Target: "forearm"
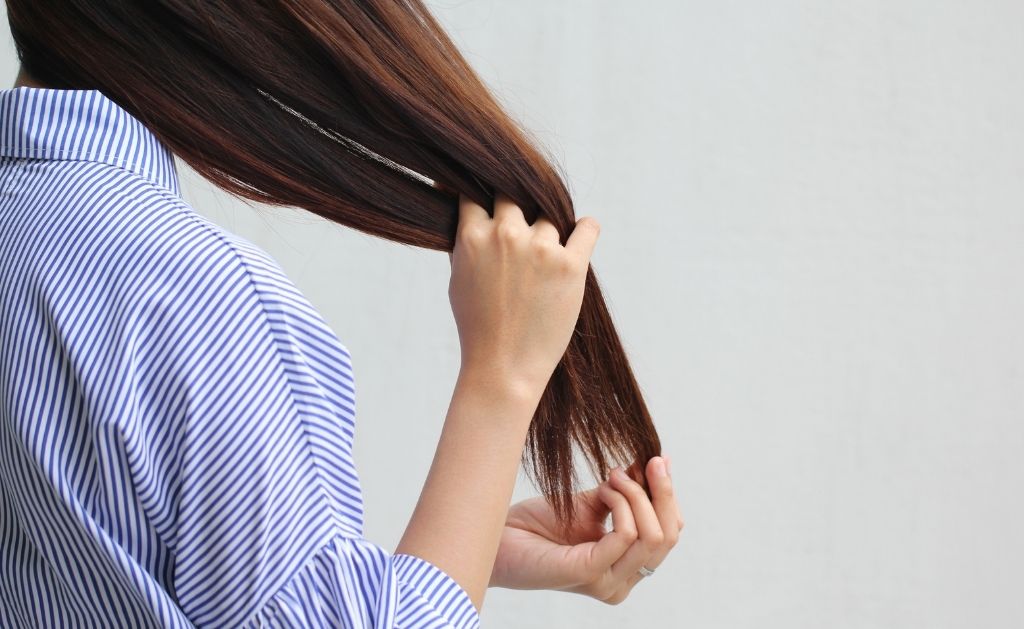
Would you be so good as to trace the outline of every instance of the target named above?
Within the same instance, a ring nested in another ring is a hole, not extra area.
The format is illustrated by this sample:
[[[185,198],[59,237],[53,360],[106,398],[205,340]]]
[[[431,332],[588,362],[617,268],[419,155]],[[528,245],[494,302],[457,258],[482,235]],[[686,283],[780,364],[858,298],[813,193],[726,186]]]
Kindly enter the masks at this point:
[[[541,397],[538,388],[513,384],[511,380],[464,369],[459,375],[432,464],[416,507],[396,552],[418,556],[436,565],[450,575],[469,595],[478,611],[482,606],[512,495],[529,425]]]

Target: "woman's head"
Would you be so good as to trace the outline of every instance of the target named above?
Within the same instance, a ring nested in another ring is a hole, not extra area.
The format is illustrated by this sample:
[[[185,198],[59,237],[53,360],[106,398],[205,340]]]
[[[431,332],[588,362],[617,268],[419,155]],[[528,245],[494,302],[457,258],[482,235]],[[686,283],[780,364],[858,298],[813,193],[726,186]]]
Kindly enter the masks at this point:
[[[439,250],[452,250],[458,215],[456,190],[489,209],[496,190],[505,193],[522,208],[529,222],[543,214],[558,228],[563,244],[576,221],[572,200],[562,177],[529,136],[507,115],[420,0],[250,0],[244,3],[203,0],[156,0],[144,3],[119,0],[7,0],[9,22],[23,68],[40,83],[58,89],[98,89],[147,125],[177,156],[217,185],[243,198],[279,206],[300,207],[348,227],[393,241]],[[614,463],[644,462],[661,451],[658,437],[591,269],[576,332],[537,409],[527,443],[527,469],[567,523],[572,514],[569,496],[575,487],[574,444],[580,448],[595,475],[603,477]]]

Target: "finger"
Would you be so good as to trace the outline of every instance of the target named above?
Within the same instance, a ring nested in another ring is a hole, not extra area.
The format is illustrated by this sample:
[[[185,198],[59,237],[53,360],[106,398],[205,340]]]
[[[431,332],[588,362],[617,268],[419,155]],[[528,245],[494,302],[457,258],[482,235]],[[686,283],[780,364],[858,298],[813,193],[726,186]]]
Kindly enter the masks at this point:
[[[575,226],[566,243],[565,247],[577,256],[589,260],[592,255],[597,239],[600,233],[600,225],[596,219],[588,216],[580,218],[576,223]]]
[[[611,481],[613,486],[626,496],[629,501],[637,525],[638,539],[625,554],[612,567],[613,575],[624,581],[629,578],[651,559],[653,554],[660,548],[664,540],[664,535],[656,511],[642,486],[634,480],[627,477],[620,469],[613,471]],[[653,569],[653,565],[646,566]]]
[[[500,192],[495,195],[494,204],[494,220],[499,223],[507,221],[518,225],[522,227],[528,227],[525,217],[522,211],[509,197]]]
[[[463,230],[466,226],[490,220],[490,216],[484,208],[465,195],[459,194],[459,212],[458,229]]]
[[[660,521],[652,503],[643,487],[635,480],[627,476],[621,468],[616,468],[611,475],[611,485],[625,495],[629,501],[636,521],[640,540],[645,542],[652,551],[662,543],[663,534]]]
[[[556,226],[547,218],[543,216],[539,216],[530,227],[535,233],[535,237],[544,240],[561,244],[560,238],[560,234]]]
[[[612,518],[612,530],[595,543],[591,550],[590,557],[591,568],[598,572],[603,572],[611,567],[633,544],[637,538],[637,528],[628,499],[621,493],[613,488],[607,481],[598,486],[598,495],[602,502],[607,505],[611,512]]]
[[[680,515],[672,481],[668,475],[664,457],[652,457],[646,468],[646,474],[653,498],[653,504],[659,520],[664,537],[664,544],[670,547],[677,541],[680,527]]]
[[[681,530],[684,525],[684,520],[680,510],[677,502],[677,507],[678,525]],[[672,468],[671,457],[665,456],[666,461],[666,465],[667,471],[671,479]]]
[[[657,567],[656,558],[638,539],[611,567],[611,574],[615,582],[623,584],[627,592],[644,576],[638,571],[643,565],[652,570]]]
[[[682,527],[682,522],[670,476],[668,475],[664,457],[652,457],[645,469],[654,499],[653,503],[661,524],[664,535],[664,540],[662,544],[648,559],[644,565],[650,569],[654,569],[658,566],[677,543]],[[638,572],[629,577],[628,582],[631,586],[644,577]]]

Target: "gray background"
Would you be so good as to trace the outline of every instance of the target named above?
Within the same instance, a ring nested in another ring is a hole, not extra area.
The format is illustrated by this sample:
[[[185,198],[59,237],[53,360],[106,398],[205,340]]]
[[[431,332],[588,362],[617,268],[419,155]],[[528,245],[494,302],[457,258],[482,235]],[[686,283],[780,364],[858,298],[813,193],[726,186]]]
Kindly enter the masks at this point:
[[[1024,442],[1024,296],[1019,275],[1024,258],[1024,7],[1018,0],[620,2],[571,0],[449,0],[431,3],[477,69],[568,171],[580,213],[598,217],[604,228],[593,261],[670,456],[688,526],[676,550],[622,605],[611,607],[578,595],[492,589],[482,614],[487,627],[1018,627],[1024,624],[1021,453]],[[368,538],[392,550],[404,529],[431,459],[458,367],[458,340],[447,302],[448,256],[378,241],[298,211],[249,206],[217,191],[180,164],[185,196],[200,212],[271,251],[353,352],[358,388],[357,462],[365,491]],[[2,63],[12,85],[17,65],[9,39]],[[516,498],[534,493],[524,480]]]

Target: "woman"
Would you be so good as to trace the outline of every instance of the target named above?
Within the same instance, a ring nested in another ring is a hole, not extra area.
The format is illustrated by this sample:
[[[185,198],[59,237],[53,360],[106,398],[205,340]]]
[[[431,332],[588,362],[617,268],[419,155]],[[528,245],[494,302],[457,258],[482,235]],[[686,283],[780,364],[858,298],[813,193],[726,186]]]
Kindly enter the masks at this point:
[[[8,13],[23,68],[14,87],[0,91],[0,540],[0,623],[4,626],[215,626],[476,627],[487,586],[568,590],[617,604],[664,560],[683,526],[664,457],[639,457],[657,446],[657,437],[604,308],[589,262],[600,229],[594,218],[575,219],[564,185],[489,96],[421,3],[378,0],[361,2],[132,3],[8,0]],[[459,334],[462,363],[435,458],[412,517],[394,555],[362,537],[362,498],[351,456],[356,406],[350,352],[266,252],[202,218],[180,197],[174,153],[230,191],[269,203],[300,206],[376,236],[451,251],[450,299]],[[508,507],[523,452],[530,452],[545,495]],[[589,490],[571,493],[573,438],[606,481]],[[609,473],[609,457],[644,463]]]

